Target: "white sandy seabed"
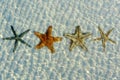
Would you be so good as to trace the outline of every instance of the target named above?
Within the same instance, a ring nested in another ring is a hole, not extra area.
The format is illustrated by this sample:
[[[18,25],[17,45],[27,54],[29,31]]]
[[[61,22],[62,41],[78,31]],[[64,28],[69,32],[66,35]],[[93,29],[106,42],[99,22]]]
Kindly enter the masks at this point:
[[[120,1],[118,0],[62,0],[0,0],[0,80],[120,80]],[[39,50],[34,50],[34,46],[39,43],[39,39],[33,34],[33,31],[37,31],[42,33],[46,33],[45,32],[49,25],[53,25],[53,30],[52,32],[53,36],[59,36],[63,37],[63,38],[62,42],[54,43],[55,50],[56,50],[55,54],[51,54],[49,50],[45,47]],[[79,47],[74,48],[71,52],[69,50],[70,40],[64,37],[63,34],[66,33],[74,33],[75,27],[75,26],[80,25],[83,32],[91,32],[92,36],[86,40],[86,44],[89,50],[90,51],[86,52]],[[10,25],[13,25],[18,34],[28,29],[32,30],[22,38],[33,47],[31,48],[30,48],[20,43],[19,44],[15,53],[12,52],[14,45],[14,41],[3,41],[2,38],[5,37],[12,36],[13,34],[10,28]],[[114,28],[114,29],[109,36],[109,37],[117,42],[117,44],[112,44],[109,42],[107,42],[106,47],[106,52],[102,52],[102,45],[100,41],[96,42],[94,42],[91,40],[99,36],[100,36],[98,29],[97,28],[99,24],[104,31],[106,33],[109,29]]]

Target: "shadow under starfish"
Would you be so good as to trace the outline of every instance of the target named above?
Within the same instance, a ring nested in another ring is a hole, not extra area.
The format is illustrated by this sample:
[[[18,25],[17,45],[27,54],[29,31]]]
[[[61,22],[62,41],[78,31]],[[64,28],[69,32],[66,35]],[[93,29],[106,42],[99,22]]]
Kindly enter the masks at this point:
[[[3,38],[3,40],[15,40],[13,52],[15,52],[16,49],[18,45],[18,42],[20,42],[30,47],[32,47],[30,45],[23,40],[21,39],[24,35],[30,31],[30,29],[27,30],[18,35],[15,31],[12,25],[11,28],[11,29],[14,35],[15,36]]]

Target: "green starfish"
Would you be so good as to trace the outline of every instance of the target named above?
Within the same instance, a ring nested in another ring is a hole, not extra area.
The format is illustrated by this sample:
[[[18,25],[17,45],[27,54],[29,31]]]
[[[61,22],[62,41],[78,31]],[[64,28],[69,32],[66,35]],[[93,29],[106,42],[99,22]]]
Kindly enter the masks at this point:
[[[109,41],[115,44],[117,43],[108,37],[111,32],[113,29],[114,28],[111,29],[105,34],[101,28],[100,27],[99,25],[98,28],[98,29],[100,33],[101,37],[99,37],[93,40],[96,40],[94,41],[98,40],[102,40],[102,45],[104,49],[105,52],[105,46],[106,48],[105,44],[108,40]]]
[[[30,47],[32,47],[30,45],[25,42],[25,41],[21,39],[24,35],[30,31],[30,29],[29,29],[18,35],[16,33],[12,25],[11,28],[11,29],[14,35],[15,36],[3,38],[3,40],[15,40],[13,52],[15,52],[16,49],[18,45],[18,42],[20,42]]]
[[[82,33],[80,27],[81,26],[77,26],[74,34],[65,34],[64,36],[67,38],[71,39],[71,44],[69,50],[71,51],[74,47],[79,46],[83,49],[87,51],[88,51],[87,47],[85,45],[85,39],[89,37],[91,34],[92,33],[87,32],[89,33]]]

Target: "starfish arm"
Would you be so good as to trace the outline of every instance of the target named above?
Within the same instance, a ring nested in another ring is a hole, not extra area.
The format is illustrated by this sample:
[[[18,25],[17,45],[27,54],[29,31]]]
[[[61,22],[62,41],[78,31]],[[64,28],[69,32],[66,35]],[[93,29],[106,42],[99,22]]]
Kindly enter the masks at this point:
[[[75,34],[79,36],[81,32],[80,26],[77,26],[75,30]]]
[[[108,37],[110,33],[111,33],[114,28],[113,28],[109,30],[106,34],[107,38]]]
[[[52,34],[52,26],[49,26],[46,32],[47,36],[51,36]]]
[[[105,41],[103,39],[102,42],[103,49],[105,52],[105,46],[106,48],[105,44]]]
[[[71,50],[77,46],[74,41],[73,43],[72,41],[72,43],[69,48],[70,51],[73,51]]]
[[[14,37],[8,37],[4,38],[1,39],[5,40],[12,40],[16,38]]]
[[[55,50],[54,48],[52,44],[51,46],[47,46],[48,48],[51,52],[52,53],[56,52],[55,51]]]
[[[103,39],[100,37],[95,39],[94,40],[94,41]]]
[[[19,39],[20,42],[30,47],[32,47],[30,45],[21,39]]]
[[[15,40],[13,52],[15,52],[16,49],[18,44],[18,40]]]
[[[109,41],[115,44],[117,43],[111,39],[109,39]]]
[[[84,43],[83,43],[79,46],[81,46],[81,48],[87,51],[88,51],[88,50]]]
[[[43,43],[39,43],[39,44],[35,46],[35,49],[39,49],[45,46]]]
[[[18,36],[21,37],[22,37],[30,31],[30,29],[29,29],[25,31]]]
[[[98,26],[99,33],[100,31],[101,36],[105,35],[101,28],[99,27]]]
[[[45,35],[38,32],[34,32],[34,33],[38,38],[42,39],[42,36]]]
[[[54,42],[61,41],[62,39],[62,37],[53,37]]]
[[[64,34],[65,37],[70,39],[74,41],[76,41],[75,36],[70,34]]]
[[[17,36],[17,35],[12,25],[11,24],[11,29],[14,35]]]
[[[84,33],[82,36],[82,38],[87,38],[92,34],[90,33]]]

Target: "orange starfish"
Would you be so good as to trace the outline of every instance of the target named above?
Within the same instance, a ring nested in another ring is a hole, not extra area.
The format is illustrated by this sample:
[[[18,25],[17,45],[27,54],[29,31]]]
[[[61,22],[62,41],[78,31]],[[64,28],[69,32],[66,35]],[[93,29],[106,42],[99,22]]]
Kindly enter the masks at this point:
[[[52,34],[52,26],[49,26],[45,34],[40,33],[38,32],[34,32],[35,35],[40,39],[40,43],[35,46],[36,49],[39,49],[45,46],[49,47],[47,48],[50,49],[52,54],[53,52],[54,54],[55,50],[53,46],[53,43],[59,41],[63,40],[62,39],[61,37],[53,37]]]

